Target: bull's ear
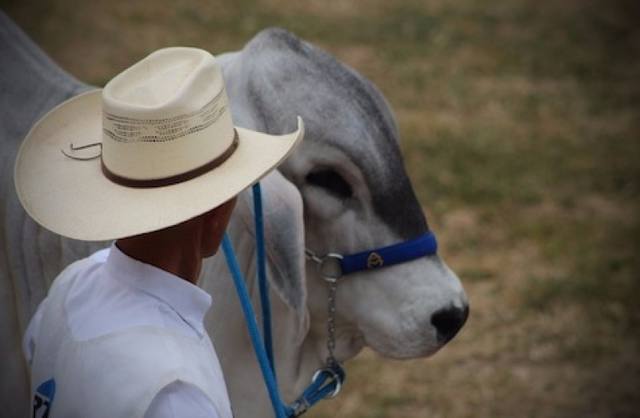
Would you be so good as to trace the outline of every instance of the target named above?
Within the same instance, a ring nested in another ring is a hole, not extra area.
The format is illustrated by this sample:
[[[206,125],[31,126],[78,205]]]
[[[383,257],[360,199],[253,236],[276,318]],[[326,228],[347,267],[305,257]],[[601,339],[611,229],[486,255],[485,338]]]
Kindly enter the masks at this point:
[[[301,338],[305,335],[308,328],[307,291],[305,273],[305,247],[302,198],[297,188],[278,172],[274,171],[261,180],[264,220],[265,243],[268,266],[268,277],[271,289],[275,292],[288,308],[295,312],[297,333]],[[252,192],[248,191],[240,195],[234,218],[241,221],[245,231],[250,233],[252,240],[256,240],[253,213]],[[248,270],[255,275],[255,250],[251,251],[254,257],[250,262],[253,266]],[[256,300],[257,285],[252,290],[252,300]]]
[[[277,171],[266,178],[262,183],[264,205],[266,249],[271,267],[271,283],[280,294],[284,301],[296,311],[305,310],[307,301],[305,271],[305,245],[303,211],[303,201],[298,189]]]

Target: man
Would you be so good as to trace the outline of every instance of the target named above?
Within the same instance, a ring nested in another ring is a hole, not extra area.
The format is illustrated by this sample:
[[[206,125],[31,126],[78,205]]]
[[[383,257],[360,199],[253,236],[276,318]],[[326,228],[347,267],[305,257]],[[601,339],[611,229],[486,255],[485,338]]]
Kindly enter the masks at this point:
[[[33,416],[69,417],[232,417],[229,401],[218,360],[202,322],[211,302],[210,296],[196,286],[203,258],[215,254],[233,209],[236,195],[282,162],[304,135],[301,120],[297,131],[288,135],[272,136],[233,126],[220,70],[211,54],[195,48],[168,48],[155,52],[112,79],[103,89],[78,96],[53,109],[34,126],[25,139],[16,159],[15,178],[17,193],[26,211],[41,225],[61,235],[86,241],[117,240],[110,248],[72,264],[59,275],[29,325],[25,339],[25,352],[31,365]]]

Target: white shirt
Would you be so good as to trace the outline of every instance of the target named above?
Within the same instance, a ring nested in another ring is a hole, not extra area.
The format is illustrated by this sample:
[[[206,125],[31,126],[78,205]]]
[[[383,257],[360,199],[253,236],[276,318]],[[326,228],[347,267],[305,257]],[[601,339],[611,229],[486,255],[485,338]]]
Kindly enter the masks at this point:
[[[75,283],[66,301],[65,306],[69,320],[69,327],[75,339],[85,340],[136,326],[147,325],[165,328],[190,336],[201,338],[207,334],[203,323],[205,315],[211,305],[211,296],[200,288],[175,275],[151,265],[143,263],[128,256],[114,244],[110,248],[96,252],[90,258],[94,263],[85,271],[85,277]],[[155,397],[145,415],[146,418],[192,417],[221,417],[218,409],[200,389],[185,382],[175,381],[162,389]],[[28,326],[24,339],[23,347],[27,361],[32,362],[44,305],[48,302],[45,298]],[[227,400],[226,387],[222,387],[224,393]],[[214,363],[220,365],[216,357]]]

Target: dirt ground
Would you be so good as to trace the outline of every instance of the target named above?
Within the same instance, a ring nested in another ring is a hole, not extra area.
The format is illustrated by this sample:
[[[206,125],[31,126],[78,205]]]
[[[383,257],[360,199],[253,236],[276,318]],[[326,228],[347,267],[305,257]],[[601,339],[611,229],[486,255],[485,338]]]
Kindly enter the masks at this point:
[[[81,80],[98,85],[154,49],[169,45],[195,45],[216,53],[239,48],[264,26],[282,26],[329,51],[375,82],[386,95],[398,118],[407,168],[430,223],[440,238],[443,257],[462,279],[471,304],[470,320],[453,342],[431,358],[399,362],[382,358],[367,349],[347,365],[348,381],[342,395],[309,413],[308,417],[637,417],[640,405],[639,312],[636,298],[640,297],[640,125],[640,3],[632,1],[569,0],[457,1],[308,0],[304,2],[277,0],[258,1],[184,0],[77,2],[69,0],[17,1],[0,0],[0,7],[16,20],[52,58]]]

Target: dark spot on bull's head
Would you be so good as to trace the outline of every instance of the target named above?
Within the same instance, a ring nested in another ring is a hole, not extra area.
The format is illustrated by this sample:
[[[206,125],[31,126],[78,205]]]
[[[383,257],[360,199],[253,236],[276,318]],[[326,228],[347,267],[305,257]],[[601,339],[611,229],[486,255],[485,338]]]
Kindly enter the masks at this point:
[[[320,169],[310,172],[306,177],[306,181],[308,184],[322,188],[330,194],[341,199],[346,199],[353,196],[353,191],[351,186],[342,176],[332,169]]]

